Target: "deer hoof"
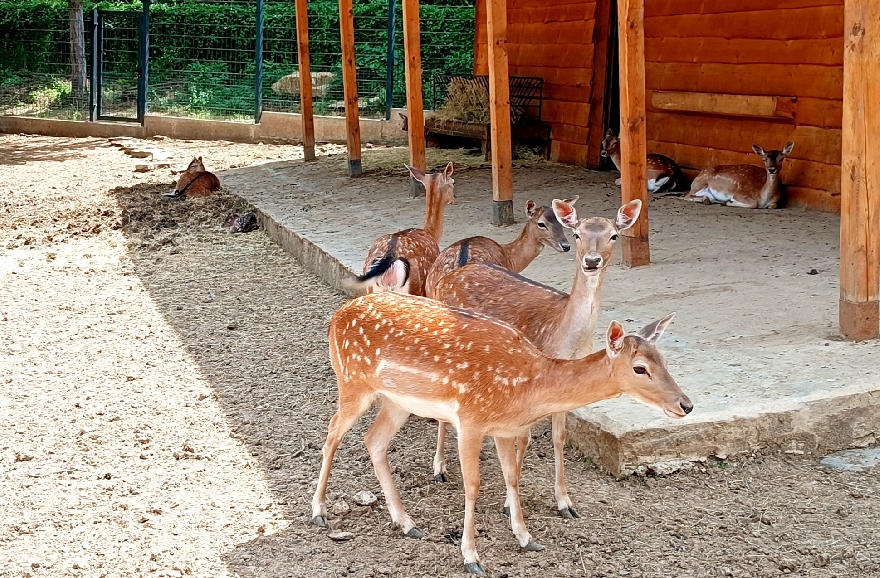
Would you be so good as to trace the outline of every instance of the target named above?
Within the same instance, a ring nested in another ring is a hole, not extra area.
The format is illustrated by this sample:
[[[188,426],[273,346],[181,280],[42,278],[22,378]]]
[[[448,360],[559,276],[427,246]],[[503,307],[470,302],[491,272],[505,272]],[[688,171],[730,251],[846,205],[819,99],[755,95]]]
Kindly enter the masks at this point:
[[[509,518],[511,515],[511,510],[509,506],[504,506],[502,509],[502,513],[507,517]]]
[[[476,562],[474,563],[466,563],[465,568],[466,572],[476,575],[481,576],[487,576],[486,571],[480,563]]]
[[[439,474],[435,474],[434,476],[434,480],[438,482],[445,483],[449,481],[447,476],[444,472]]]
[[[568,519],[573,519],[580,518],[579,513],[572,507],[567,508],[563,508],[559,510],[561,517]]]
[[[325,516],[318,515],[318,516],[313,517],[311,521],[313,525],[323,528],[327,528],[327,520]]]
[[[427,535],[426,532],[418,528],[415,527],[410,529],[410,530],[406,532],[406,536],[411,538],[420,539],[424,538]]]
[[[530,540],[527,545],[523,546],[522,549],[523,551],[532,552],[536,552],[545,550],[545,546],[542,545],[533,540]]]

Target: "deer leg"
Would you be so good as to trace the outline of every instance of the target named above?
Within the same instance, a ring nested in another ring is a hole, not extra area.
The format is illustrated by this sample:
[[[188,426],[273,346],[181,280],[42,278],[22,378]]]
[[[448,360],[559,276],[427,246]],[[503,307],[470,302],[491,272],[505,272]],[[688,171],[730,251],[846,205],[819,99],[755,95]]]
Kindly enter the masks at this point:
[[[546,548],[534,541],[528,531],[523,517],[519,493],[520,470],[515,438],[496,438],[494,440],[499,457],[505,481],[507,497],[506,501],[510,506],[510,517],[512,530],[520,545],[525,551],[540,551]]]
[[[525,435],[515,438],[515,453],[517,469],[516,472],[517,479],[519,481],[527,449],[530,443],[531,435],[531,431],[530,427]],[[503,508],[504,515],[509,517],[511,514],[511,504],[508,496],[505,501]]]
[[[434,480],[440,482],[447,482],[448,480],[445,457],[446,422],[438,421],[438,432],[437,445],[433,464],[434,470]]]
[[[312,523],[321,527],[327,527],[326,492],[333,458],[339,444],[344,436],[372,404],[373,397],[366,397],[359,399],[347,399],[340,393],[338,410],[331,419],[328,428],[328,435],[322,450],[323,458],[317,487],[312,502]]]
[[[479,560],[476,547],[475,508],[480,486],[480,455],[483,436],[459,430],[458,441],[459,456],[465,493],[465,511],[464,526],[462,535],[461,548],[465,563],[465,571],[481,576],[487,575]]]
[[[566,412],[559,412],[551,415],[551,421],[552,437],[555,461],[555,476],[556,480],[555,489],[555,496],[557,500],[557,505],[560,515],[565,518],[571,519],[580,517],[578,513],[575,509],[569,496],[567,490],[564,467],[564,448],[566,437]]]
[[[727,206],[741,208],[746,208],[753,209],[757,208],[757,201],[749,203],[745,203],[734,200],[731,200],[724,204]]]
[[[406,421],[410,414],[386,398],[383,401],[381,409],[365,436],[365,442],[373,464],[375,472],[383,491],[392,521],[401,528],[405,535],[415,538],[423,538],[426,534],[416,526],[405,510],[396,487],[390,467],[387,453],[392,439]]]

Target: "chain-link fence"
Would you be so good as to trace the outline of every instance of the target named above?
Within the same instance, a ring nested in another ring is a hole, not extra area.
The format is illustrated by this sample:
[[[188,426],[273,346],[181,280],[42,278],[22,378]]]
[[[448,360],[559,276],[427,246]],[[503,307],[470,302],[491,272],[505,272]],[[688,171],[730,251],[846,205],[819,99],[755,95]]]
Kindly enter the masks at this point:
[[[148,113],[237,120],[253,119],[258,110],[299,112],[298,63],[294,0],[263,0],[262,55],[257,49],[257,0],[154,0],[150,7]],[[65,118],[88,118],[88,82],[92,77],[92,10],[95,5],[85,1],[83,42],[88,70],[85,88],[74,82],[68,0],[10,0],[0,3],[0,113]],[[384,117],[389,93],[393,107],[405,106],[401,0],[360,0],[354,4],[355,36],[359,101],[362,116]],[[427,98],[433,74],[471,73],[473,65],[474,23],[473,0],[423,0],[421,5],[423,74]],[[135,106],[138,64],[137,23],[129,17],[105,12],[99,34],[101,51],[100,95],[105,115],[130,116]],[[309,5],[309,29],[315,114],[341,114],[344,108],[338,4],[336,0],[310,0]],[[101,10],[141,10],[140,3],[101,3]],[[256,78],[262,73],[262,99],[257,103]],[[389,2],[395,3],[392,18]]]

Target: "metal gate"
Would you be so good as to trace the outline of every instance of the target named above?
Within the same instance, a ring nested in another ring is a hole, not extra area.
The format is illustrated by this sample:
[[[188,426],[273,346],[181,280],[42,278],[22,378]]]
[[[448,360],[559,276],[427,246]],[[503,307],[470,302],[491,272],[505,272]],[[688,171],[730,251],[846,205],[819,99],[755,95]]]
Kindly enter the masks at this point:
[[[93,10],[92,77],[90,96],[90,120],[128,121],[143,123],[146,107],[148,72],[148,58],[149,0],[144,0],[144,11]]]

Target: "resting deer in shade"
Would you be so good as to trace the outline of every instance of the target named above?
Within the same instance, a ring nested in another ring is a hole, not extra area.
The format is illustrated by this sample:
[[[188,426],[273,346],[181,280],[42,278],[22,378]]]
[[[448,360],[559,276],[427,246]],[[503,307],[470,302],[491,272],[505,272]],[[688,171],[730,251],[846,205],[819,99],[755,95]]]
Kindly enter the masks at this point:
[[[186,171],[180,175],[176,184],[174,192],[163,195],[169,198],[178,198],[182,196],[193,197],[202,197],[207,196],[221,188],[219,180],[214,174],[206,170],[201,157],[197,157],[190,162]]]
[[[647,187],[649,192],[658,193],[680,190],[685,186],[685,178],[676,162],[667,156],[652,153],[646,156],[647,176]],[[620,142],[617,136],[613,135],[613,131],[607,130],[605,138],[602,142],[602,148],[600,155],[611,159],[619,172],[621,163]],[[615,184],[620,184],[620,179],[616,179]]]
[[[414,178],[424,185],[426,192],[426,213],[424,227],[408,229],[379,237],[370,247],[365,263],[363,275],[346,282],[349,287],[374,292],[394,291],[424,296],[427,273],[439,254],[439,243],[442,236],[445,207],[455,201],[453,171],[453,165],[451,161],[441,173],[427,174],[413,167],[407,167]]]
[[[522,272],[540,253],[545,245],[561,252],[569,252],[570,246],[563,228],[555,216],[551,207],[538,207],[532,200],[526,202],[525,210],[528,220],[517,238],[510,243],[502,245],[491,239],[482,236],[472,237],[458,241],[442,251],[428,272],[426,284],[426,296],[433,297],[432,290],[442,277],[451,271],[469,263],[480,262],[492,263],[515,272]],[[578,199],[576,197],[568,201],[572,203]]]
[[[784,159],[793,151],[794,142],[788,142],[783,149],[766,151],[756,143],[752,145],[752,150],[764,160],[764,168],[749,164],[733,165],[723,165],[704,170],[694,179],[690,191],[683,199],[707,204],[716,203],[734,207],[746,208],[773,209],[777,208],[781,198],[779,173]]]
[[[562,225],[573,230],[576,241],[576,271],[570,295],[489,264],[473,264],[454,271],[442,279],[434,289],[435,298],[448,305],[473,310],[509,324],[519,331],[545,354],[554,358],[573,359],[581,358],[593,352],[593,333],[598,317],[602,285],[620,232],[631,227],[640,216],[641,200],[635,200],[620,207],[615,220],[599,217],[578,219],[575,208],[568,201],[553,200],[553,211]],[[579,517],[567,492],[564,468],[564,447],[566,435],[566,413],[554,413],[551,417],[556,476],[555,495],[560,514],[567,518]],[[446,468],[444,455],[445,425],[441,422],[434,464],[435,478],[442,480],[446,478]],[[519,459],[523,460],[529,440],[528,435],[519,441]]]
[[[500,459],[511,510],[512,531],[524,550],[543,550],[532,538],[522,517],[518,489],[520,469],[514,439],[525,434],[531,425],[549,414],[566,411],[625,394],[674,418],[684,418],[694,406],[669,373],[665,357],[654,345],[672,319],[672,315],[645,328],[637,335],[627,335],[618,321],[611,322],[607,331],[607,349],[574,361],[548,358],[520,333],[503,322],[468,311],[449,307],[429,299],[388,292],[355,298],[336,311],[329,325],[329,353],[338,386],[338,408],[329,425],[317,487],[312,502],[312,523],[327,526],[326,494],[332,461],[341,439],[379,397],[382,407],[364,438],[392,520],[408,537],[419,538],[426,536],[405,511],[394,482],[388,456],[389,444],[411,414],[452,423],[458,432],[458,444],[465,496],[465,511],[461,545],[466,571],[485,576],[476,548],[475,506],[480,484],[480,453],[484,437],[493,435]]]

